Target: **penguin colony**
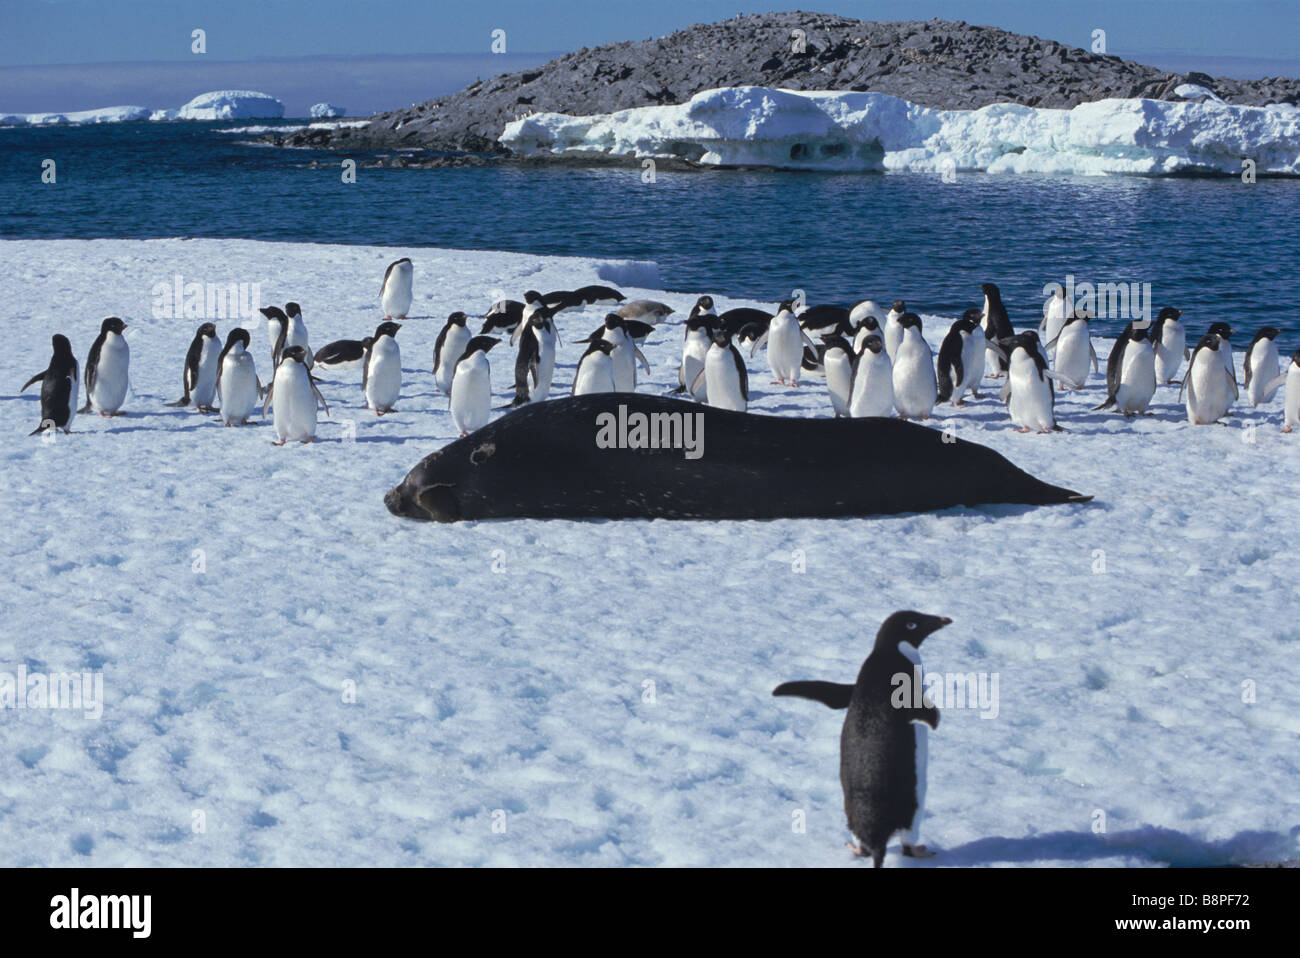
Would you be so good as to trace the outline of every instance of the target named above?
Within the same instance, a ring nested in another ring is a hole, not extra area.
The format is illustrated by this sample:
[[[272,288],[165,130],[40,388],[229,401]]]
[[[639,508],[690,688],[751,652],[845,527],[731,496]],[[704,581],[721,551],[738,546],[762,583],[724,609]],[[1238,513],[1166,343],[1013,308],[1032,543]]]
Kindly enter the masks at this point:
[[[1100,369],[1084,310],[1067,315],[1063,295],[1048,300],[1038,329],[1015,331],[995,283],[981,285],[982,307],[970,307],[949,327],[936,356],[923,335],[922,318],[898,298],[885,310],[872,300],[804,308],[786,299],[771,313],[748,307],[717,313],[711,295],[699,295],[685,322],[675,392],[724,409],[747,411],[750,363],[764,350],[774,385],[797,388],[811,377],[824,381],[832,415],[929,420],[941,403],[961,407],[983,398],[985,379],[1001,380],[998,397],[1019,432],[1064,431],[1055,416],[1056,392],[1081,390]],[[270,343],[270,382],[259,379],[246,328],[231,329],[223,344],[213,322],[200,324],[183,361],[181,398],[169,405],[217,415],[226,426],[248,425],[260,401],[263,418],[270,411],[278,443],[314,441],[318,410],[329,411],[318,385],[320,374],[359,369],[366,406],[380,416],[396,409],[403,383],[402,356],[397,337],[413,301],[413,264],[407,257],[388,265],[379,292],[385,319],[365,339],[333,341],[314,353],[300,304],[262,307]],[[589,286],[497,301],[474,324],[464,311],[451,312],[437,336],[432,362],[434,380],[462,437],[488,423],[492,412],[490,350],[506,340],[514,350],[512,408],[555,395],[556,358],[565,345],[556,318],[566,311],[609,308],[601,326],[573,343],[582,348],[573,380],[560,388],[572,395],[637,390],[638,370],[651,371],[640,346],[675,310],[656,300],[630,300],[610,286]],[[1228,323],[1214,322],[1192,348],[1179,310],[1165,306],[1152,324],[1127,324],[1105,360],[1106,399],[1098,406],[1130,417],[1148,413],[1159,386],[1175,384],[1188,421],[1196,425],[1220,422],[1242,398],[1258,407],[1284,387],[1283,433],[1300,424],[1300,349],[1283,366],[1271,325],[1258,330],[1246,351],[1239,384]],[[81,371],[65,336],[55,335],[49,365],[22,388],[41,382],[41,421],[32,434],[58,429],[68,433],[76,413],[122,416],[129,385],[130,351],[122,318],[105,318]]]

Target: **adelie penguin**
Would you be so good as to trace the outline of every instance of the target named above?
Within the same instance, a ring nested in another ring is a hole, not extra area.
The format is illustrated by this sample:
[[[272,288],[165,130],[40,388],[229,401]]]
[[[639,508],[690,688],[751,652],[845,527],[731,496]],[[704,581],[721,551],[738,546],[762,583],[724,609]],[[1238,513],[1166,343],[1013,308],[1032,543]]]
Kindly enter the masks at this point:
[[[127,326],[119,317],[109,317],[103,321],[99,335],[93,344],[83,372],[86,391],[86,402],[79,412],[84,413],[93,410],[103,417],[119,416],[128,390],[130,350],[123,334]]]
[[[1086,311],[1076,310],[1065,321],[1054,343],[1048,343],[1049,348],[1055,346],[1054,369],[1059,375],[1059,381],[1069,390],[1079,390],[1085,385],[1091,373],[1099,371],[1099,361],[1091,341],[1089,317]]]
[[[1156,390],[1155,363],[1154,353],[1146,328],[1136,328],[1129,322],[1112,347],[1107,364],[1107,399],[1100,405],[1094,408],[1094,412],[1113,407],[1127,417],[1144,414]]]
[[[393,409],[399,396],[402,382],[402,373],[400,349],[395,338],[401,324],[386,320],[377,327],[365,360],[362,385],[367,407],[381,416]]]
[[[685,328],[682,359],[678,371],[678,387],[672,392],[677,393],[687,392],[704,368],[705,359],[712,344],[715,317],[712,313],[696,312],[694,309],[685,324]],[[701,379],[700,391],[691,393],[693,399],[705,401],[707,396],[705,384]],[[708,308],[713,308],[711,299]]]
[[[904,335],[901,319],[907,312],[905,300],[899,299],[894,301],[889,312],[885,317],[883,329],[883,339],[886,350],[892,363],[896,361],[896,353]]]
[[[526,304],[524,317],[512,336],[512,344],[518,343],[515,367],[515,396],[510,405],[514,407],[529,402],[545,400],[549,395],[554,371],[556,346],[558,337],[551,312],[541,301],[540,295],[530,290],[526,295]]]
[[[332,372],[364,367],[364,361],[374,337],[366,337],[361,340],[339,340],[330,343],[315,353],[314,372],[324,370]]]
[[[285,349],[289,347],[300,347],[303,352],[303,361],[309,370],[314,364],[314,355],[310,349],[307,330],[298,303],[288,303],[285,311],[273,306],[259,309],[268,321],[268,333],[272,340],[272,366],[278,366]]]
[[[847,337],[852,335],[853,329],[850,320],[850,309],[832,305],[819,305],[805,309],[798,317],[801,328],[813,339],[823,339],[827,336],[838,335]]]
[[[1258,330],[1246,352],[1244,364],[1244,373],[1247,396],[1252,405],[1256,407],[1273,399],[1277,388],[1271,385],[1277,378],[1280,371],[1279,354],[1275,339],[1280,333],[1279,329],[1268,325]]]
[[[928,759],[928,730],[937,729],[940,714],[934,703],[924,697],[919,648],[926,637],[951,623],[951,619],[907,610],[891,614],[878,630],[874,646],[853,685],[819,681],[792,681],[778,686],[772,695],[805,697],[834,709],[848,709],[841,733],[840,775],[849,830],[858,842],[850,847],[856,856],[870,856],[875,867],[882,866],[888,843],[895,834],[903,833],[902,853],[909,857],[929,857],[932,853],[919,843],[919,826],[924,813]]]
[[[1020,432],[1048,433],[1058,429],[1054,416],[1054,392],[1052,385],[1053,372],[1049,370],[1037,333],[1029,330],[1009,340],[1009,360],[1006,386],[1003,395],[1011,420]]]
[[[450,314],[445,325],[439,333],[435,345],[433,365],[433,372],[437,388],[449,395],[456,364],[463,355],[471,337],[467,324],[468,318],[465,313],[458,311]]]
[[[547,293],[542,299],[547,308],[554,314],[566,310],[595,305],[616,305],[625,301],[626,297],[619,291],[610,287],[595,285],[591,285],[572,290],[558,290]]]
[[[61,429],[66,434],[70,432],[70,425],[77,412],[79,367],[68,339],[60,333],[52,336],[52,356],[46,369],[32,377],[22,386],[21,393],[38,381],[42,383],[40,395],[41,411],[41,423],[28,435],[35,435],[46,430]]]
[[[966,310],[962,317],[953,323],[941,345],[938,357],[938,389],[937,398],[939,402],[951,401],[955,407],[965,406],[964,397],[967,392],[979,399],[978,387],[983,377],[986,342],[980,323],[982,312],[974,308]]]
[[[937,385],[932,351],[922,335],[922,321],[917,314],[908,312],[899,318],[899,325],[904,330],[893,360],[892,379],[895,406],[901,419],[929,419],[937,398]]]
[[[821,356],[833,412],[836,417],[844,417],[849,415],[855,357],[850,344],[843,336],[836,334],[822,336],[825,347]]]
[[[256,372],[255,362],[248,348],[251,339],[248,331],[242,328],[235,328],[229,332],[224,346],[218,359],[217,394],[220,404],[220,418],[226,427],[246,425],[262,392],[262,386]]]
[[[614,366],[611,354],[615,347],[613,343],[601,337],[589,341],[588,347],[580,359],[575,374],[570,395],[577,396],[598,393],[616,392]]]
[[[873,334],[864,338],[856,357],[850,392],[849,416],[853,418],[886,417],[893,415],[895,407],[892,380],[892,366],[881,336]]]
[[[1214,423],[1226,415],[1239,394],[1235,378],[1225,366],[1219,354],[1220,349],[1224,348],[1224,341],[1216,333],[1207,333],[1201,340],[1194,351],[1180,390],[1180,400],[1184,397],[1189,422],[1194,425]]]
[[[986,338],[991,344],[1013,337],[1015,333],[1002,300],[999,287],[993,283],[985,283],[980,286],[984,297],[984,307],[982,313],[982,325]],[[994,369],[993,378],[999,378],[1007,369],[1007,357],[991,348],[986,351],[985,365]]]
[[[381,287],[381,302],[385,320],[405,319],[410,309],[413,297],[412,293],[413,265],[410,259],[405,257],[392,263],[387,267]]]
[[[1065,289],[1058,287],[1044,305],[1044,316],[1038,331],[1040,339],[1050,352],[1067,320],[1065,297]]]
[[[488,336],[477,336],[470,340],[462,357],[457,361],[451,385],[449,408],[453,422],[461,437],[486,425],[491,417],[491,373],[487,353],[501,340]]]
[[[263,407],[263,416],[268,408],[273,408],[273,424],[277,439],[276,445],[282,446],[289,440],[311,443],[315,441],[318,402],[328,417],[329,409],[306,365],[304,348],[300,346],[288,346],[283,351]]]
[[[187,351],[183,372],[183,396],[178,400],[167,405],[173,407],[187,407],[193,399],[197,412],[213,412],[213,400],[216,392],[218,364],[219,357],[222,351],[215,324],[207,321],[199,327]]]
[[[648,362],[627,329],[627,321],[614,312],[606,316],[603,326],[592,332],[583,342],[590,342],[601,337],[611,343],[610,357],[612,361],[615,391],[620,392],[635,392],[637,383],[636,365],[639,361],[648,373],[650,368]]]
[[[1176,381],[1182,362],[1191,358],[1186,343],[1186,330],[1180,321],[1181,311],[1172,307],[1161,308],[1149,334],[1155,354],[1155,369],[1157,384],[1166,384]]]
[[[751,359],[763,345],[767,344],[768,361],[774,378],[773,385],[788,385],[797,388],[803,360],[805,344],[816,352],[816,346],[803,331],[793,312],[793,301],[787,300],[780,304],[778,312],[752,346]]]
[[[521,321],[526,304],[515,300],[503,299],[493,303],[484,317],[485,321],[480,331],[480,335],[486,335],[498,331],[513,333]],[[454,355],[450,357],[453,363],[458,359]]]
[[[1218,352],[1232,377],[1236,381],[1235,366],[1235,361],[1231,347],[1231,338],[1235,332],[1231,326],[1224,322],[1214,322],[1209,328],[1208,333],[1216,335],[1222,340]]]
[[[748,395],[748,374],[743,358],[732,342],[731,337],[725,328],[719,328],[713,333],[712,344],[705,357],[703,368],[689,387],[693,394],[703,391],[708,405],[739,412],[747,411]]]
[[[1285,385],[1282,433],[1291,433],[1300,422],[1300,349],[1293,353],[1285,372],[1278,376],[1269,384],[1269,388],[1274,390]]]

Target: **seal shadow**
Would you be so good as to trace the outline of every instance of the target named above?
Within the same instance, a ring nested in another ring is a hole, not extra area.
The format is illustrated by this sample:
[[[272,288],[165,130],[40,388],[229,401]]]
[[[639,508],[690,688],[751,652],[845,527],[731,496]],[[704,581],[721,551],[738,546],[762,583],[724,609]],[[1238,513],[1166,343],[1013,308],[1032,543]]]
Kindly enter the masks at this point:
[[[1111,834],[1095,834],[1091,832],[1055,832],[1023,838],[993,837],[983,838],[952,849],[937,848],[938,853],[933,859],[910,860],[911,867],[962,866],[979,866],[997,863],[1031,863],[1044,860],[1080,862],[1126,855],[1135,855],[1169,867],[1234,867],[1263,863],[1279,863],[1296,857],[1296,838],[1300,831],[1299,826],[1289,834],[1247,830],[1220,841],[1206,841],[1175,830],[1154,826]]]

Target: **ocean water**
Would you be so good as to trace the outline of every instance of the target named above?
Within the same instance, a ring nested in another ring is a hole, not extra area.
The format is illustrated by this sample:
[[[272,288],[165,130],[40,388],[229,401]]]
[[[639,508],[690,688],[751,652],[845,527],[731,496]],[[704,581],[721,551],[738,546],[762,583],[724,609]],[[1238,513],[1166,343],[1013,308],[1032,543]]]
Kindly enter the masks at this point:
[[[659,174],[654,183],[643,183],[639,169],[359,169],[356,184],[343,184],[338,154],[253,144],[247,121],[0,130],[0,238],[230,237],[332,243],[446,247],[655,260],[666,289],[778,300],[801,288],[810,303],[846,303],[866,296],[885,303],[901,297],[917,312],[951,314],[980,303],[979,284],[998,282],[1014,324],[1033,325],[1040,318],[1044,284],[1074,276],[1077,282],[1149,284],[1152,312],[1166,304],[1180,307],[1193,331],[1223,319],[1249,333],[1268,322],[1300,337],[1292,295],[1300,260],[1294,225],[1300,221],[1300,181],[1271,179],[1244,185],[1239,179],[958,175],[953,183],[925,174],[830,174],[721,171]],[[50,157],[57,163],[57,184],[41,183],[41,162]]]

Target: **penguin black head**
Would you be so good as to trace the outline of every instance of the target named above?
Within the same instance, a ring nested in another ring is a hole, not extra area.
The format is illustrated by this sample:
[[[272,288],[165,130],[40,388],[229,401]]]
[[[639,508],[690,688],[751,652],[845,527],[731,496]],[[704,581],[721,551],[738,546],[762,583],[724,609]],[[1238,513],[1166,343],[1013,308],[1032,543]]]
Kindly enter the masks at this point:
[[[1209,333],[1216,335],[1225,340],[1230,340],[1234,330],[1226,323],[1222,322],[1216,322],[1210,326]]]
[[[899,325],[905,329],[911,327],[915,327],[919,333],[922,331],[922,320],[916,313],[905,312],[898,320]]]
[[[711,296],[707,295],[703,295],[698,298],[694,308],[700,312],[712,312],[714,309],[714,302]]]
[[[1300,367],[1300,349],[1297,349],[1292,355],[1291,359],[1293,364]],[[56,348],[57,351],[57,345]]]
[[[1218,351],[1221,340],[1219,336],[1213,333],[1207,333],[1200,341],[1197,346],[1197,349],[1203,348],[1207,348],[1214,351]]]
[[[217,338],[217,332],[215,324],[211,322],[205,322],[200,326],[196,332],[196,336],[207,338]]]
[[[1277,327],[1266,326],[1259,329],[1255,335],[1253,343],[1263,339],[1273,340],[1281,332]]]
[[[1171,307],[1167,306],[1161,308],[1157,316],[1157,322],[1164,321],[1177,321],[1181,315],[1182,311]]]
[[[296,302],[287,302],[285,308],[285,312],[289,318],[294,318],[301,317],[301,310],[299,304]]]
[[[998,286],[993,283],[983,283],[980,288],[982,293],[991,300],[996,301],[1000,299],[1000,291]]]
[[[402,325],[393,321],[385,321],[377,326],[373,339],[376,340],[386,335],[394,338]]]
[[[779,304],[777,312],[788,311],[793,313],[794,309],[793,300],[786,299]]]
[[[602,352],[608,355],[616,345],[602,338],[597,338],[588,341],[588,346],[584,353],[584,357],[594,352]]]
[[[901,299],[896,299],[893,303],[891,308],[893,312],[906,313],[906,308],[905,301]]]
[[[246,350],[250,343],[250,334],[245,328],[237,327],[229,331],[226,339],[225,346],[227,350],[237,342],[241,343]]]
[[[306,356],[303,347],[299,346],[291,346],[284,349],[281,354],[281,363],[285,360],[291,360],[305,365]]]
[[[1140,342],[1148,339],[1149,331],[1147,327],[1134,327],[1130,322],[1129,338],[1133,341]]]
[[[623,318],[615,313],[608,313],[604,320],[604,328],[608,330],[623,328],[625,324]]]
[[[1080,309],[1076,308],[1066,320],[1065,325],[1078,321],[1088,322],[1092,318],[1090,312],[1086,309]]]
[[[952,619],[945,617],[929,615],[913,611],[897,611],[888,617],[881,626],[877,634],[874,649],[876,651],[897,649],[899,644],[905,642],[914,647],[919,647],[924,639],[934,632],[950,624]]]
[[[540,304],[543,302],[541,294],[535,290],[529,290],[525,292],[524,297],[525,303],[530,304]]]
[[[688,331],[694,331],[702,329],[708,330],[712,327],[712,323],[715,318],[711,315],[702,313],[693,313],[688,318],[685,325]]]
[[[725,328],[718,328],[713,333],[711,338],[713,345],[725,350],[731,346],[731,337]]]
[[[481,335],[472,338],[467,345],[465,352],[462,356],[461,361],[476,352],[481,351],[485,353],[489,352],[492,348],[501,341],[495,337]]]
[[[263,307],[259,310],[268,320],[283,323],[287,323],[287,318],[283,311],[277,307],[273,306]]]
[[[871,352],[878,355],[883,350],[883,341],[879,335],[872,334],[865,337],[862,343],[862,350]]]
[[[961,327],[969,332],[974,330],[979,325],[982,318],[982,310],[977,308],[967,308],[960,319]]]
[[[467,324],[467,317],[465,313],[461,311],[452,312],[448,317],[448,324],[463,327]],[[496,304],[494,304],[493,309],[496,309]]]
[[[101,334],[115,333],[120,334],[126,329],[126,323],[118,317],[110,317],[103,320],[101,327]]]
[[[364,350],[368,351],[372,346],[374,342],[374,337],[368,336],[363,338],[361,342]]]
[[[860,330],[864,328],[872,331],[879,330],[879,322],[874,316],[868,315],[860,321],[857,329]]]
[[[847,354],[851,354],[852,350],[850,344],[837,332],[829,334],[825,334],[820,337],[827,350],[834,349],[840,350]]]
[[[64,359],[69,359],[73,357],[72,348],[67,337],[62,334],[54,334],[51,339],[53,352],[55,360]]]

